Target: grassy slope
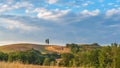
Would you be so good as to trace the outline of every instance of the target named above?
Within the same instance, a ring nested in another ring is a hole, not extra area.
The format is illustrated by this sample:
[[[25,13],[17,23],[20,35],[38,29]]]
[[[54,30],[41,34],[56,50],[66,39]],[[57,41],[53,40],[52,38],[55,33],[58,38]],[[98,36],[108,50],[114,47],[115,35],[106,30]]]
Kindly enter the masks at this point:
[[[42,52],[43,53],[51,53],[55,52],[60,53],[65,53],[71,51],[69,49],[64,46],[52,45],[43,45],[33,44],[25,43],[22,43],[18,44],[14,44],[2,46],[0,46],[0,51],[5,52],[9,52],[20,51],[24,51],[29,50],[33,48],[36,50],[38,50]]]
[[[45,53],[55,53],[53,52],[60,53],[66,53],[70,52],[70,49],[68,48],[65,47],[67,46],[53,45],[44,45],[36,44],[24,43],[20,43],[18,44],[14,44],[2,46],[0,46],[0,51],[5,52],[9,53],[8,52],[20,51],[24,51],[29,50],[33,48],[33,49],[38,50],[42,53],[44,54]],[[83,48],[80,50],[84,51],[88,50],[86,51],[92,50],[98,48],[100,48],[100,46],[93,46],[92,44],[92,46],[88,44],[81,44],[79,45]]]

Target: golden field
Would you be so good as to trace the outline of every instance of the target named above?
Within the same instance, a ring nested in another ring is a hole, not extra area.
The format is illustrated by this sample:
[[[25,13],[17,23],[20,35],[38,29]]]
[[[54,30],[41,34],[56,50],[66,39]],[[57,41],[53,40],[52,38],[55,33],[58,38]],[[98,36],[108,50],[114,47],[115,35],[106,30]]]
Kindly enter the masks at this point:
[[[45,54],[48,53],[69,53],[70,51],[70,49],[65,46],[59,45],[43,45],[37,44],[23,43],[20,43],[16,44],[12,44],[8,45],[0,46],[0,51],[6,53],[14,52],[19,51],[26,51],[32,49],[32,48],[39,51],[44,54],[45,52]]]
[[[63,67],[51,66],[42,66],[29,64],[22,64],[18,62],[8,63],[10,62],[0,62],[0,68],[65,68],[67,67]]]
[[[85,68],[83,67],[64,67],[52,66],[44,66],[36,65],[28,64],[24,64],[17,62],[9,63],[11,62],[0,62],[0,68]]]

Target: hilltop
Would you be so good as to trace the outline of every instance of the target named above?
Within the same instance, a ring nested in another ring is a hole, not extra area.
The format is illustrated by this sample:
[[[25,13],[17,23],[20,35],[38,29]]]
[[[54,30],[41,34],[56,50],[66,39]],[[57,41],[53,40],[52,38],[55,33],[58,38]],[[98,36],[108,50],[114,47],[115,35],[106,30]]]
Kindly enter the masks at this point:
[[[67,46],[55,45],[47,45],[37,44],[23,43],[20,43],[16,44],[12,44],[8,45],[0,46],[0,51],[3,52],[10,53],[8,52],[22,51],[26,51],[32,49],[32,48],[41,52],[42,53],[66,53],[70,52],[70,49],[68,48],[65,47]]]
[[[57,54],[65,53],[69,53],[71,49],[70,47],[69,49],[69,44],[66,45],[66,46],[58,45],[48,45],[38,44],[24,43],[18,43],[16,44],[12,44],[1,46],[0,47],[0,51],[3,52],[7,53],[11,52],[20,51],[26,51],[32,49],[38,50],[39,51],[44,54],[51,53],[59,53]],[[78,45],[81,49],[82,51],[86,51],[87,49],[87,51],[95,49],[101,47],[97,44],[95,43],[93,44],[78,44]],[[71,48],[71,43],[70,46]],[[74,47],[74,44],[73,45]],[[68,45],[68,48],[67,46]]]

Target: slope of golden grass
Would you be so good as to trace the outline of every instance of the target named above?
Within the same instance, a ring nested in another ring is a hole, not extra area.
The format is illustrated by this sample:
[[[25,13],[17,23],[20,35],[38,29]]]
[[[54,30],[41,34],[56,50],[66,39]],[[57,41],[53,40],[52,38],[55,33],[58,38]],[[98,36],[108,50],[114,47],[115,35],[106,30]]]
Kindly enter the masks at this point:
[[[45,47],[46,50],[55,52],[60,53],[69,53],[70,51],[70,49],[65,47],[66,46],[49,46]]]
[[[2,46],[0,46],[0,51],[5,52],[9,52],[20,51],[24,51],[29,50],[33,48],[36,50],[43,51],[45,51],[45,49],[43,45],[34,44],[22,43],[20,44],[14,44]]]
[[[11,63],[7,62],[0,62],[0,68],[85,68],[83,67],[64,67],[52,66],[42,66],[38,65],[26,64],[22,64],[18,62]]]
[[[33,49],[38,50],[43,53],[54,53],[52,52],[61,53],[66,53],[70,52],[70,50],[64,46],[56,45],[40,45],[36,44],[24,43],[20,43],[18,44],[14,44],[2,46],[0,46],[0,51],[9,53],[10,52],[20,51],[24,51],[29,50],[33,48]]]
[[[11,63],[7,62],[0,62],[0,68],[60,68],[56,66],[42,66],[38,65],[26,64],[22,64],[18,62]]]

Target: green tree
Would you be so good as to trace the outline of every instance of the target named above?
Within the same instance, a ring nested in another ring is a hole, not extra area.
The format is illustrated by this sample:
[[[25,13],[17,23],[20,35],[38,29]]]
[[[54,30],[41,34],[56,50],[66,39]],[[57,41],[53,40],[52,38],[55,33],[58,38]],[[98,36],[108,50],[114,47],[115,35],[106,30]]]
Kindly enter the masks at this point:
[[[80,46],[76,44],[72,43],[73,44],[67,44],[66,47],[71,49],[71,52],[74,54],[78,53],[80,50]]]
[[[120,46],[119,44],[118,50],[117,59],[116,64],[117,62],[116,67],[116,68],[120,68]]]
[[[47,44],[49,44],[49,39],[46,39],[45,42]]]
[[[8,54],[1,52],[0,53],[0,61],[7,61],[8,59]]]
[[[72,60],[74,57],[74,55],[70,53],[66,53],[61,55],[62,56],[62,60],[59,65],[62,66],[72,66],[71,62],[72,64],[73,61]]]
[[[114,67],[112,68],[117,68],[117,61],[118,49],[118,44],[117,43],[113,43],[111,44],[112,48],[112,49],[113,58],[112,56],[113,62],[112,64],[114,64],[112,66]]]
[[[106,46],[102,47],[101,51],[99,53],[99,58],[98,56],[99,60],[100,68],[109,68],[113,65],[111,65],[113,61],[112,62],[112,58],[111,47],[109,46]]]
[[[43,65],[51,66],[50,65],[50,58],[45,58],[44,63],[43,61]]]

